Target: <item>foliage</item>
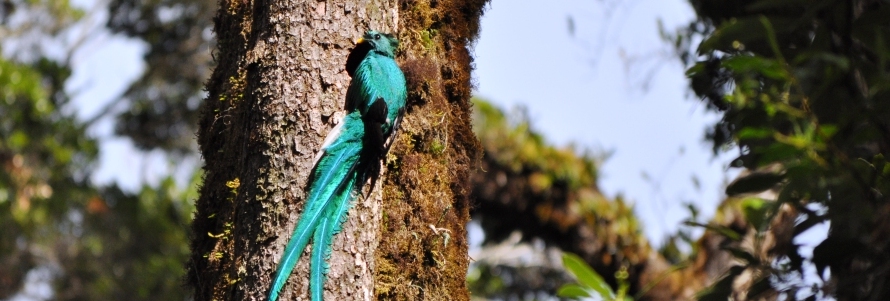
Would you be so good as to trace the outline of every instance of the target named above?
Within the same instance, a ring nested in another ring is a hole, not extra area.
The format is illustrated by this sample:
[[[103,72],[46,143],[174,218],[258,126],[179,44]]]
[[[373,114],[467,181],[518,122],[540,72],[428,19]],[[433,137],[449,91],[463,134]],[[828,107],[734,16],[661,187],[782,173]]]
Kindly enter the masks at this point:
[[[485,151],[480,170],[473,175],[473,197],[479,204],[474,210],[475,219],[480,221],[486,236],[486,242],[500,242],[516,231],[521,231],[524,240],[541,239],[548,245],[576,254],[604,276],[605,282],[614,287],[620,287],[616,272],[625,271],[629,293],[639,293],[646,284],[640,276],[651,271],[646,268],[659,266],[648,261],[654,253],[641,233],[641,224],[633,213],[633,208],[621,198],[610,199],[601,194],[597,186],[597,167],[600,159],[589,153],[579,155],[573,147],[555,147],[546,143],[544,137],[535,130],[523,114],[509,115],[484,100],[474,99],[474,129]]]
[[[596,185],[598,173],[597,165],[605,158],[598,158],[589,153],[579,156],[573,147],[559,148],[547,144],[543,136],[532,128],[524,112],[520,110],[516,116],[509,116],[488,102],[478,99],[474,99],[475,110],[474,121],[477,135],[495,162],[506,167],[518,173],[524,169],[540,171],[534,175],[534,182],[537,190],[546,190],[556,183],[563,182],[571,189],[579,189],[586,186]]]
[[[560,297],[576,299],[585,298],[590,298],[595,296],[602,300],[612,301],[613,300],[634,300],[626,294],[630,285],[626,282],[627,274],[626,270],[618,271],[624,275],[616,275],[620,283],[619,288],[617,292],[613,291],[607,282],[578,256],[570,253],[563,253],[563,263],[565,267],[579,282],[578,284],[567,284],[562,286],[557,293]]]
[[[181,286],[185,272],[183,265],[189,253],[187,242],[187,227],[194,209],[190,201],[197,197],[196,186],[201,174],[197,172],[185,191],[179,188],[172,177],[166,177],[156,188],[146,185],[136,194],[125,192],[114,186],[103,188],[101,193],[88,201],[81,226],[84,231],[78,236],[79,242],[73,245],[74,251],[69,261],[63,264],[66,275],[58,286],[61,295],[59,299],[84,300],[185,300],[190,293]]]
[[[5,116],[0,122],[0,163],[3,171],[0,175],[0,225],[4,233],[0,238],[0,254],[6,254],[2,260],[7,263],[0,270],[4,289],[0,289],[0,295],[10,294],[19,285],[24,273],[42,262],[40,257],[36,258],[29,249],[49,248],[64,235],[53,222],[66,223],[69,206],[82,206],[92,191],[86,184],[85,172],[97,154],[95,141],[86,138],[82,127],[78,127],[72,116],[62,115],[51,97],[50,88],[45,86],[45,77],[58,76],[62,74],[43,74],[35,67],[10,61],[0,58],[0,85],[5,101],[0,101],[0,115]]]
[[[552,298],[559,287],[572,281],[571,276],[558,265],[551,265],[547,262],[539,262],[532,258],[545,252],[537,252],[541,250],[529,250],[521,255],[517,254],[519,250],[504,251],[503,249],[495,249],[499,257],[482,260],[474,255],[475,261],[471,265],[467,277],[468,288],[476,298],[487,299],[520,299],[531,300]],[[529,246],[520,244],[515,247]],[[503,247],[501,243],[495,248]],[[515,260],[510,258],[523,258]]]
[[[513,175],[521,176],[525,187],[510,187],[514,194],[523,194],[522,188],[528,190],[524,197],[513,196],[504,191],[496,197],[510,198],[527,203],[529,207],[539,206],[534,212],[542,219],[547,219],[561,229],[570,228],[572,222],[598,221],[599,225],[593,229],[597,237],[618,248],[648,246],[643,236],[640,223],[633,214],[632,208],[619,197],[612,201],[601,194],[597,186],[597,167],[604,157],[596,157],[589,152],[579,155],[573,147],[555,147],[546,143],[544,137],[533,128],[524,114],[509,116],[491,104],[481,99],[474,99],[474,128],[486,152],[484,159],[492,169],[485,169],[489,175],[499,176],[502,171],[510,181]],[[570,203],[569,215],[579,214],[578,220],[564,216],[557,218],[548,214],[560,215],[558,207],[568,205],[562,203]],[[505,236],[488,233],[490,238],[497,240]],[[495,228],[485,224],[494,221],[482,221],[486,230]],[[496,190],[479,187],[478,191],[492,192]],[[515,228],[511,227],[501,234],[508,234]],[[486,196],[480,194],[479,199],[485,200]],[[486,184],[497,184],[488,180]]]
[[[755,277],[747,292],[749,298],[762,291],[775,289],[789,299],[835,296],[840,299],[879,300],[890,298],[890,263],[884,251],[890,244],[889,204],[886,197],[890,191],[890,167],[885,158],[890,150],[890,47],[890,2],[879,0],[842,1],[838,0],[808,1],[786,0],[689,0],[699,17],[675,37],[679,57],[691,66],[687,72],[692,90],[723,117],[708,134],[716,151],[736,147],[741,154],[732,164],[753,171],[726,188],[729,195],[746,195],[772,189],[780,192],[768,200],[750,199],[745,207],[750,220],[759,231],[768,231],[783,205],[793,209],[797,222],[789,235],[777,236],[776,245],[769,250],[777,261],[753,261],[749,252],[734,252],[743,265],[729,270],[702,299],[724,299],[733,291],[727,288],[737,276],[750,271]],[[828,221],[831,228],[828,238],[816,247],[811,258],[821,278],[829,267],[833,281],[813,289],[802,283],[804,261],[793,239],[813,226]]]
[[[68,103],[62,84],[70,74],[70,68],[45,58],[22,54],[37,47],[41,41],[54,37],[65,27],[76,21],[81,12],[71,8],[67,1],[31,2],[7,2],[2,17],[4,39],[2,46],[11,54],[20,54],[29,61],[16,61],[6,55],[0,58],[0,121],[0,224],[3,230],[0,240],[0,262],[4,262],[0,270],[0,296],[9,296],[22,284],[26,272],[44,263],[44,254],[65,235],[58,228],[63,225],[49,222],[66,220],[69,204],[81,205],[91,191],[85,183],[85,173],[96,156],[96,143],[85,136],[84,128],[79,126],[72,115],[62,113],[59,108]],[[41,23],[23,17],[29,14],[38,20],[53,16],[53,21]]]
[[[3,24],[1,45],[6,48],[0,62],[0,168],[0,298],[9,298],[21,289],[29,271],[50,270],[55,300],[178,300],[185,299],[188,292],[182,289],[180,283],[187,251],[185,226],[193,210],[187,199],[194,198],[193,190],[179,188],[169,176],[156,186],[145,185],[138,193],[123,191],[115,186],[98,186],[90,180],[99,154],[99,140],[88,134],[89,123],[77,118],[77,107],[72,106],[66,83],[71,73],[71,59],[81,42],[73,29],[83,28],[82,18],[87,14],[64,0],[5,2],[0,20]],[[191,186],[200,178],[196,175]]]

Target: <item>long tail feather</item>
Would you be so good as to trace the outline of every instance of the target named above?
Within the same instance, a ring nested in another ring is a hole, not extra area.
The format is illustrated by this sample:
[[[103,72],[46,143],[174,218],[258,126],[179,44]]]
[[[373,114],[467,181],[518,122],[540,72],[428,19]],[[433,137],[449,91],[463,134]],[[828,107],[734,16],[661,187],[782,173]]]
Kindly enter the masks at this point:
[[[353,172],[349,181],[342,190],[338,192],[338,199],[330,204],[326,211],[325,216],[321,223],[317,228],[313,240],[313,249],[311,259],[311,267],[310,284],[312,300],[318,301],[323,300],[323,287],[329,268],[328,260],[332,251],[333,236],[342,231],[342,224],[345,220],[345,214],[351,206],[353,200],[358,193],[354,192],[357,174]]]
[[[310,187],[310,193],[306,203],[306,207],[283,254],[271,286],[268,301],[275,301],[298,261],[310,238],[326,215],[327,208],[333,203],[343,203],[340,196],[345,191],[352,190],[356,170],[361,152],[363,131],[359,130],[341,132],[338,138],[325,149],[325,153],[316,165],[314,179]],[[344,122],[350,122],[351,113]],[[356,125],[350,128],[361,128]],[[349,195],[348,191],[345,195]]]
[[[323,300],[324,285],[325,276],[329,268],[326,260],[330,255],[331,249],[332,238],[325,233],[329,232],[328,227],[330,228],[329,217],[325,217],[317,228],[313,240],[313,245],[310,266],[311,266],[310,277],[310,290],[312,300]]]

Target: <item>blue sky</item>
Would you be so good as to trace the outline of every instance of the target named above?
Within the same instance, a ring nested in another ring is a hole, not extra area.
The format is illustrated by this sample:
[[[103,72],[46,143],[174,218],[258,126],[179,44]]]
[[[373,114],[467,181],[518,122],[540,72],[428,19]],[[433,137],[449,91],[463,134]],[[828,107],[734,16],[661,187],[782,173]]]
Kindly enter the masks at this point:
[[[601,168],[601,189],[609,196],[622,195],[633,204],[645,227],[645,233],[656,246],[667,234],[676,231],[679,222],[688,217],[683,202],[696,203],[708,217],[722,197],[723,184],[736,172],[725,168],[730,156],[714,157],[703,138],[704,128],[719,117],[706,111],[701,103],[688,97],[683,67],[670,54],[669,46],[658,35],[657,21],[661,19],[668,30],[682,25],[694,16],[685,0],[520,1],[493,0],[483,18],[481,36],[474,49],[476,68],[474,75],[478,95],[508,110],[520,105],[525,107],[534,126],[554,145],[574,144],[578,150],[588,149],[598,153],[614,152]],[[81,116],[88,118],[125,90],[129,82],[136,79],[144,69],[141,57],[146,48],[141,42],[104,34],[90,40],[75,58],[75,69],[70,84]],[[102,140],[100,166],[93,180],[99,183],[117,182],[126,189],[135,190],[145,181],[152,182],[173,170],[184,180],[195,165],[168,161],[161,153],[139,153],[128,140],[113,136],[113,120],[106,118],[90,131]],[[574,24],[574,35],[569,32],[570,17]],[[104,11],[99,11],[97,20],[103,20]],[[94,1],[80,0],[86,4]]]
[[[658,29],[658,20],[670,31],[689,22],[695,15],[685,0],[577,1],[553,1],[543,6],[543,1],[519,1],[493,0],[483,19],[481,37],[475,47],[477,94],[505,108],[524,106],[535,128],[544,133],[548,141],[556,145],[574,144],[576,148],[613,153],[601,168],[601,189],[609,196],[622,195],[635,204],[635,210],[644,223],[646,236],[657,246],[668,233],[676,231],[678,224],[689,216],[683,203],[694,202],[708,217],[722,198],[724,183],[738,172],[726,168],[730,155],[714,157],[704,139],[704,128],[719,119],[718,115],[706,111],[703,104],[689,96],[683,66],[671,54],[670,45],[661,39]],[[574,35],[569,32],[570,18],[574,24]]]

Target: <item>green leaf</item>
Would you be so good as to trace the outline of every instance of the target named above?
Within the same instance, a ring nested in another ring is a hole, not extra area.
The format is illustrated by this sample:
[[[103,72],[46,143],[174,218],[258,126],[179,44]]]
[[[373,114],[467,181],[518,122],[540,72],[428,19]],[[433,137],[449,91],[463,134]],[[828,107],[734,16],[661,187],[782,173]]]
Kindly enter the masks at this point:
[[[768,201],[760,198],[752,197],[744,199],[741,203],[741,207],[746,219],[746,221],[756,229],[761,230],[766,228],[767,214],[770,208],[767,204]]]
[[[20,130],[14,130],[8,139],[8,143],[10,148],[14,150],[19,151],[27,145],[29,141],[28,135],[24,132]]]
[[[751,139],[760,139],[765,138],[772,137],[775,131],[769,128],[758,128],[746,127],[739,131],[737,135],[740,140]]]
[[[790,160],[793,160],[799,157],[801,153],[796,147],[785,143],[778,143],[773,143],[766,147],[755,149],[759,156],[758,164],[768,164],[774,162],[778,162]]]
[[[761,192],[771,188],[778,184],[778,183],[784,179],[784,175],[770,172],[753,172],[745,176],[737,179],[734,182],[730,183],[726,189],[726,194],[729,196],[734,196],[747,193],[752,193]]]
[[[581,284],[597,292],[602,298],[614,298],[614,293],[606,281],[588,265],[581,258],[574,254],[568,253],[563,253],[563,263],[567,270],[575,276]]]
[[[833,136],[838,131],[838,127],[836,125],[828,124],[823,124],[819,126],[819,130],[820,130],[822,135],[829,138]]]
[[[685,221],[684,223],[685,225],[701,227],[709,230],[714,231],[732,240],[737,241],[741,240],[741,235],[737,232],[726,226],[714,225],[704,224],[692,221]]]
[[[723,61],[724,66],[738,73],[755,72],[760,74],[766,77],[778,80],[785,80],[789,79],[789,75],[779,62],[775,60],[753,56],[735,56]]]
[[[705,64],[707,63],[703,62],[699,62],[694,65],[688,69],[686,70],[685,75],[688,77],[692,77],[704,71],[706,66]]]
[[[557,296],[565,298],[571,298],[575,299],[584,298],[588,298],[592,297],[589,290],[584,287],[577,284],[565,284],[559,288],[557,292]]]

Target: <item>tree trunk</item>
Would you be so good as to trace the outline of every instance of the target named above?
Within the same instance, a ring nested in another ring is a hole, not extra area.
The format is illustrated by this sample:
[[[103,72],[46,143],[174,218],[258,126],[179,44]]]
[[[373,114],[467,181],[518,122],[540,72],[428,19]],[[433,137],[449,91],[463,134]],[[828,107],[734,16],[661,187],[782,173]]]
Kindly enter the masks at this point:
[[[205,176],[193,223],[192,251],[187,282],[195,289],[195,300],[264,300],[276,266],[302,210],[309,173],[323,139],[340,117],[349,80],[343,65],[355,39],[368,28],[396,33],[402,43],[397,58],[408,79],[409,109],[384,164],[383,173],[369,196],[357,199],[340,234],[335,237],[325,295],[328,300],[396,299],[401,300],[467,300],[465,277],[468,263],[465,225],[468,219],[469,174],[478,158],[478,143],[470,128],[470,83],[471,59],[467,47],[477,35],[479,19],[485,0],[421,1],[371,1],[339,0],[317,1],[246,1],[222,0],[215,21],[218,49],[213,52],[218,64],[209,82],[197,140],[205,161]],[[282,292],[281,300],[308,299],[308,259],[300,262]]]

